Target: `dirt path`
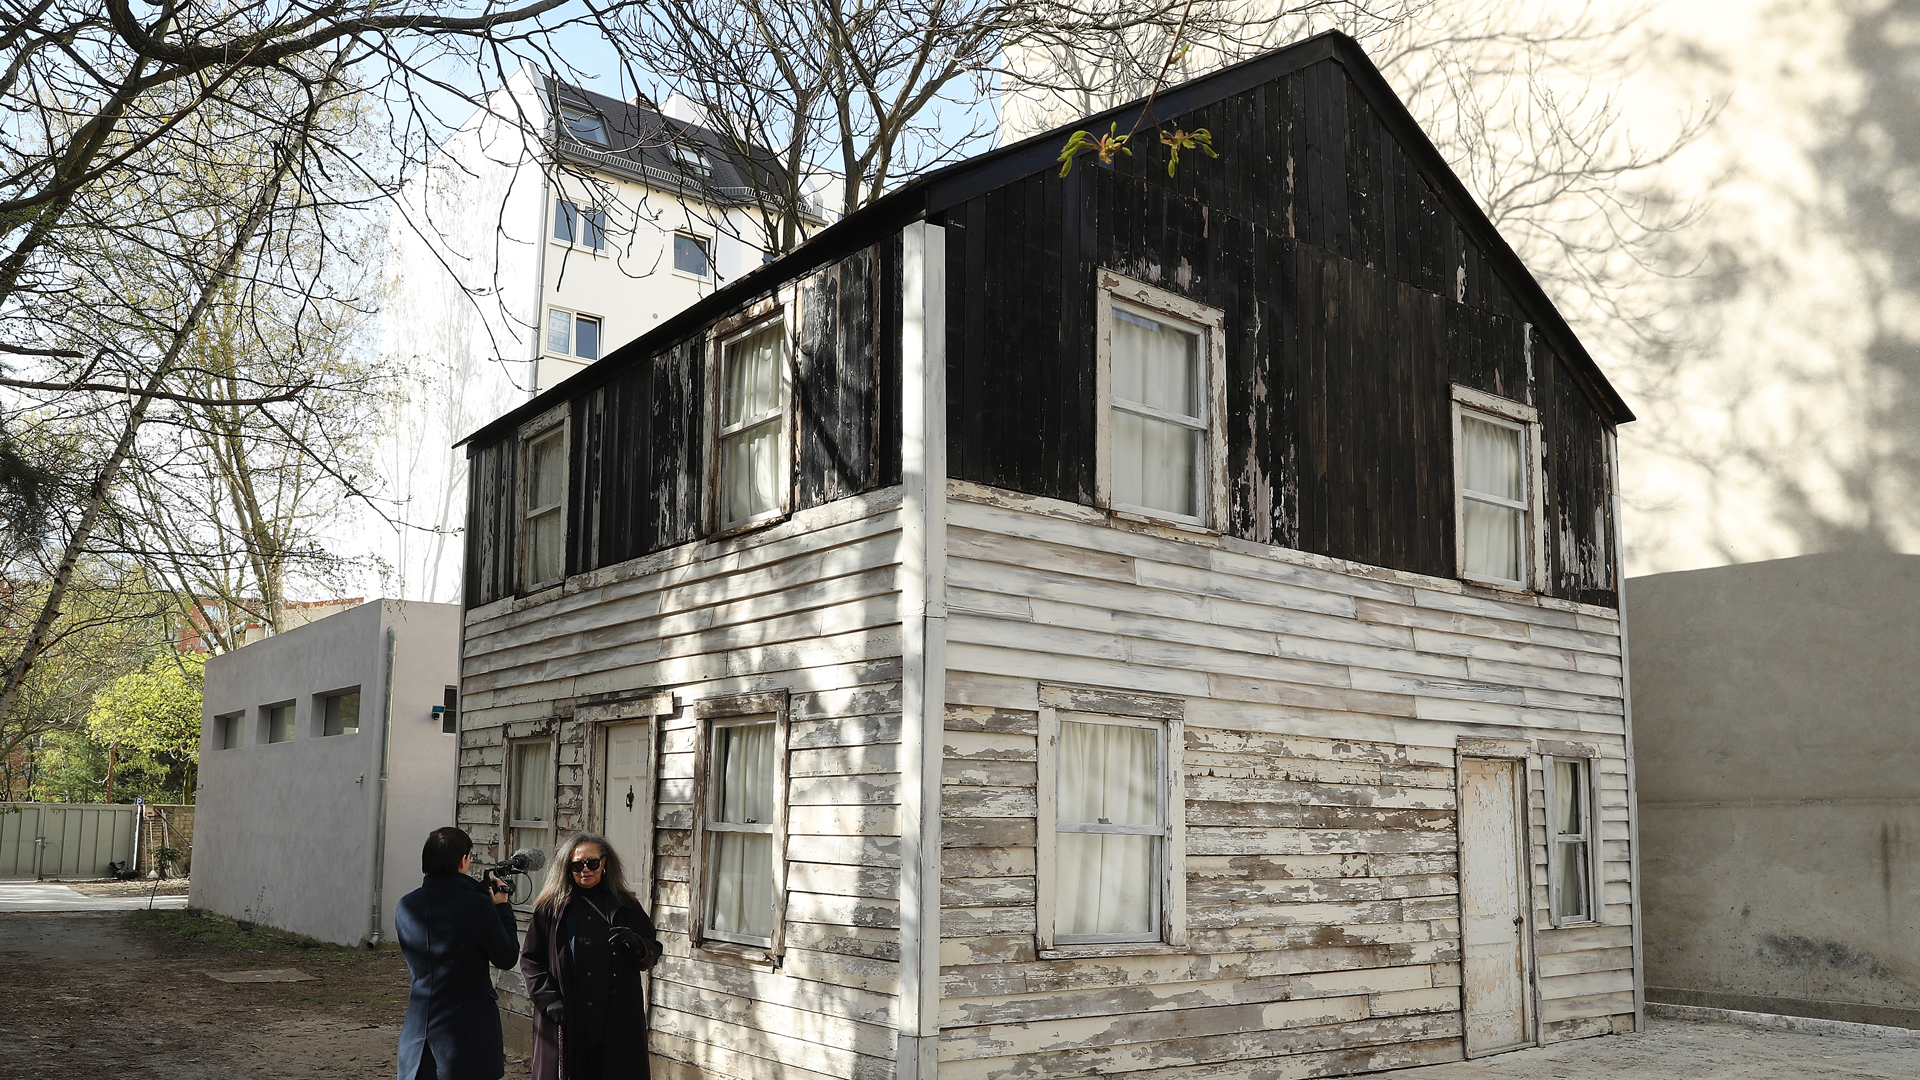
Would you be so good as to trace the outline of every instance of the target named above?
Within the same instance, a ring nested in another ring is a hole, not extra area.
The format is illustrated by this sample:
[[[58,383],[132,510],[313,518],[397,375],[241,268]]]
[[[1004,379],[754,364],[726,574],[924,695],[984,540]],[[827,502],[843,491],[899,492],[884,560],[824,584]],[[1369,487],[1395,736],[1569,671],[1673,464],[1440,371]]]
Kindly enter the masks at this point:
[[[398,953],[295,946],[261,933],[242,933],[226,922],[173,911],[106,913],[8,914],[0,917],[0,981],[7,1003],[0,1011],[0,1078],[41,1078],[58,1075],[217,1080],[255,1076],[391,1080],[409,981]],[[227,985],[204,973],[296,967],[315,981]]]

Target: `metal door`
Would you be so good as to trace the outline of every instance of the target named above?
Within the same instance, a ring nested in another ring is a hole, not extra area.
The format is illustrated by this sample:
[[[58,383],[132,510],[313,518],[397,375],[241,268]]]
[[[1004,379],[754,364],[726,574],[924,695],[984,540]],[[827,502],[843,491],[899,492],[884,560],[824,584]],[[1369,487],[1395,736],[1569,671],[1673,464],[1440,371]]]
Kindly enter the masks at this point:
[[[137,807],[123,804],[0,803],[0,877],[35,877],[65,879],[86,879],[106,877],[108,862],[132,860]]]
[[[643,897],[648,896],[650,883],[644,879],[650,868],[652,793],[648,751],[652,730],[651,723],[641,722],[605,726],[604,815],[603,832],[624,863],[630,886]]]
[[[1459,842],[1466,1055],[1476,1057],[1531,1045],[1530,959],[1527,941],[1528,874],[1526,869],[1522,761],[1467,757],[1460,760]]]

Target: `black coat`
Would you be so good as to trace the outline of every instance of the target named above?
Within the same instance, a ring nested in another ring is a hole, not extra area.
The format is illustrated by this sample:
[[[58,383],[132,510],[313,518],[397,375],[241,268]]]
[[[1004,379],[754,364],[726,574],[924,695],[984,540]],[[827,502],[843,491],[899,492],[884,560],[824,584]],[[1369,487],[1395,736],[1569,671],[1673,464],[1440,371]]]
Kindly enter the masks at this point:
[[[510,968],[516,955],[516,929],[511,905],[493,905],[485,887],[462,874],[426,876],[421,887],[401,898],[396,909],[396,935],[413,980],[399,1045],[398,1080],[416,1080],[425,1055],[430,1052],[437,1080],[497,1080],[506,1073],[500,1019],[488,966]]]
[[[580,903],[578,893],[570,892],[552,912],[534,910],[523,947],[519,965],[534,1009],[532,1080],[648,1080],[649,1071],[642,972],[656,961],[663,951],[649,914],[634,901],[613,906],[601,900],[601,910],[609,910],[614,925],[632,927],[643,939],[640,952],[614,947],[612,977],[601,981],[600,989],[606,996],[598,1052],[591,1055],[602,1063],[597,1076],[581,1076],[562,1069],[562,1043],[585,1025],[567,1022],[577,1017],[579,1002],[569,998],[567,979],[568,930],[574,906]],[[569,1014],[558,1027],[546,1019],[546,1007],[558,999]],[[576,1059],[576,1047],[567,1047],[568,1066]],[[599,916],[582,911],[576,918],[595,919]]]

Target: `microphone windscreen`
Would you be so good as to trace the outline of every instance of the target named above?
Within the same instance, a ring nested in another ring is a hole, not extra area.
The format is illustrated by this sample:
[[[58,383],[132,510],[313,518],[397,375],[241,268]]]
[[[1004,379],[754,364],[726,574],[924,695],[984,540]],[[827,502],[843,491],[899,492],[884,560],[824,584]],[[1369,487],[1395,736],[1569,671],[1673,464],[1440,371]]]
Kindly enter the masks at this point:
[[[537,871],[544,867],[546,860],[546,853],[543,849],[533,848],[526,848],[515,851],[509,860],[515,868],[524,871]]]

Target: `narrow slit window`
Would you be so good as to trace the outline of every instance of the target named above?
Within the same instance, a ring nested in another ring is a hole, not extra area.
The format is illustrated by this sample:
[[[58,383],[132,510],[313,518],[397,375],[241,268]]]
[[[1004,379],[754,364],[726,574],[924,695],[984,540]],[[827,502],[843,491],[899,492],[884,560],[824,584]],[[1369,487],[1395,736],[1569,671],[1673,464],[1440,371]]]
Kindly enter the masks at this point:
[[[294,736],[294,706],[291,703],[267,707],[268,743],[279,743],[291,741]]]
[[[1162,863],[1168,832],[1161,730],[1119,723],[1060,722],[1057,774],[1056,847],[1058,892],[1056,940],[1063,944],[1160,940]]]
[[[1593,885],[1592,776],[1591,761],[1583,758],[1550,758],[1549,863],[1551,918],[1555,924],[1598,921]]]
[[[778,514],[784,507],[786,496],[783,438],[786,401],[785,326],[777,320],[723,345],[718,437],[720,528],[727,528]]]
[[[528,588],[563,578],[565,567],[565,517],[563,508],[566,482],[566,429],[563,425],[530,440],[526,454],[526,577]]]
[[[774,850],[776,724],[771,718],[713,725],[707,830],[709,835],[706,931],[712,937],[749,945],[772,945]]]

